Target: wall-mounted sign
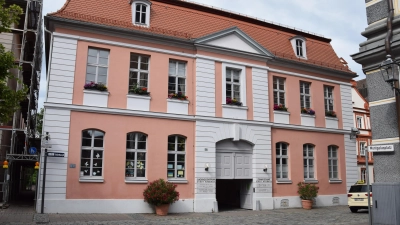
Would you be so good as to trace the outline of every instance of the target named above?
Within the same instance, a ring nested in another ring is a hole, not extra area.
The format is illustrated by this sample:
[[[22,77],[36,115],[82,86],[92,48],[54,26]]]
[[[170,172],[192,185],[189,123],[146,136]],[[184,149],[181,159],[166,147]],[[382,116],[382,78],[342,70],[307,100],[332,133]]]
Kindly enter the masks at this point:
[[[212,178],[197,178],[197,183],[196,190],[197,188],[197,193],[201,193],[208,194],[215,193],[216,187],[216,179]]]
[[[47,155],[49,157],[64,157],[65,153],[53,152],[48,152]]]
[[[394,145],[374,145],[372,146],[368,146],[368,151],[371,152],[393,152],[394,150]]]

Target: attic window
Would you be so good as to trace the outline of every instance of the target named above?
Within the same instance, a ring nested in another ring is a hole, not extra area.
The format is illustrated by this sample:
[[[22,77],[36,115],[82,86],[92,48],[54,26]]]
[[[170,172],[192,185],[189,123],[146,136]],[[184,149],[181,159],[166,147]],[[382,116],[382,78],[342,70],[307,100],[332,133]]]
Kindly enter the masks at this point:
[[[299,39],[296,39],[296,55],[300,57],[303,57],[303,41]]]
[[[132,8],[132,20],[134,25],[136,25],[148,27],[150,26],[150,12],[151,2],[147,0],[131,0]]]
[[[290,39],[295,55],[299,58],[306,59],[307,59],[306,48],[306,40],[304,37],[300,36],[296,36]]]

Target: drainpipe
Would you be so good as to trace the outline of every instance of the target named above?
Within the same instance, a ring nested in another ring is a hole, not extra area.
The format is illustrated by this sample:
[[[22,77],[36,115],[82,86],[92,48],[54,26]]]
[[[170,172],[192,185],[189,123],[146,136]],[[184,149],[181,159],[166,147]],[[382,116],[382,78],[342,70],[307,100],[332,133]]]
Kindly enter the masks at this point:
[[[387,20],[387,27],[388,29],[385,40],[385,49],[387,54],[391,55],[391,46],[390,46],[393,34],[393,29],[392,25],[394,14],[393,0],[387,0],[389,9]]]

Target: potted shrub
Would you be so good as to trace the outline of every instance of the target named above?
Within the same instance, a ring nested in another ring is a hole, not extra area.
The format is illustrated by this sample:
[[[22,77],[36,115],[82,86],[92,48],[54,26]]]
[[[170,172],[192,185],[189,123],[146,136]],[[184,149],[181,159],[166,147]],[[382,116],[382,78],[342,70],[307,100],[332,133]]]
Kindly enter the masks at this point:
[[[172,99],[187,100],[188,97],[183,94],[181,93],[183,92],[180,92],[176,93],[172,93],[168,94],[168,98]]]
[[[326,111],[325,114],[325,116],[332,117],[337,117],[336,112],[334,111]]]
[[[301,111],[302,115],[303,114],[315,115],[315,111],[309,108],[302,108]]]
[[[233,99],[229,98],[226,98],[226,103],[227,105],[231,105],[242,106],[242,102],[240,102],[234,98]]]
[[[288,108],[281,104],[277,105],[278,104],[274,104],[274,110],[281,111],[288,111]]]
[[[169,205],[179,200],[179,194],[180,193],[175,190],[177,186],[177,185],[164,181],[164,179],[159,179],[154,181],[149,183],[149,184],[146,188],[143,193],[144,199],[144,201],[149,203],[150,204],[155,206],[155,210],[157,215],[165,216],[168,213]]]
[[[308,210],[312,208],[314,198],[318,197],[317,196],[319,187],[314,184],[310,184],[302,182],[300,182],[297,184],[298,188],[298,192],[299,196],[302,200],[302,206],[304,209],[308,209]]]
[[[129,93],[133,94],[142,95],[146,95],[146,96],[150,95],[150,92],[147,92],[147,88],[145,87],[138,87],[137,83],[136,83],[129,89]]]
[[[84,85],[84,89],[93,90],[102,91],[106,91],[108,90],[105,84],[100,83],[96,83],[92,81],[90,82],[89,82]]]

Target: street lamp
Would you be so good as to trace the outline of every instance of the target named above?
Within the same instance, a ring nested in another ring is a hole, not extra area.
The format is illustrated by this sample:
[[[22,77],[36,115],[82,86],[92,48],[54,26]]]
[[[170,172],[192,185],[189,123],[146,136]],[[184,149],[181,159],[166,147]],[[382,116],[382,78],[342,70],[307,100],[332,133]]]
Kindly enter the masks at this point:
[[[391,55],[387,55],[385,60],[381,63],[379,68],[384,81],[390,84],[393,90],[395,90],[397,96],[398,95],[400,94],[400,89],[396,87],[396,83],[398,80],[399,64],[391,58]]]
[[[357,128],[353,127],[351,128],[350,139],[355,139],[358,134],[360,134],[360,132]]]

